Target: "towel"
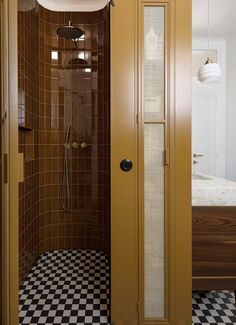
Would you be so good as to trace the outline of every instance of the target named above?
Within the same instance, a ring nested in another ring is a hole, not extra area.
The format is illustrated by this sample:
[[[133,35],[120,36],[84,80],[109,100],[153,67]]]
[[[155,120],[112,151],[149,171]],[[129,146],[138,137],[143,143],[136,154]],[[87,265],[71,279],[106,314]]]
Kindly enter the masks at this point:
[[[54,11],[66,11],[70,12],[74,11],[81,12],[86,12],[97,11],[102,9],[111,1],[107,0],[58,0],[38,0],[38,3],[45,8]]]

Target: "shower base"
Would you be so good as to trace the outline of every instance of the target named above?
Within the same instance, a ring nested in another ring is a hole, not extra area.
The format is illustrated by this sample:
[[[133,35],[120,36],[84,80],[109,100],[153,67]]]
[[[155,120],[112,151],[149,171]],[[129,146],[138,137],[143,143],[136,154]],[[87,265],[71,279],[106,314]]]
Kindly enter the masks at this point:
[[[46,253],[42,255],[34,267],[21,287],[19,295],[20,325],[25,324],[62,324],[60,325],[109,324],[109,264],[107,256],[103,253],[89,250],[61,250]]]

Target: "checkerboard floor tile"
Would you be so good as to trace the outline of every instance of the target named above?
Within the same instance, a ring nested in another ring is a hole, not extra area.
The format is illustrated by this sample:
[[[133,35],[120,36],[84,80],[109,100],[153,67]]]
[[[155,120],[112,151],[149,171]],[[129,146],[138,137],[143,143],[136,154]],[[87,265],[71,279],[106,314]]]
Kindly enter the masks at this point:
[[[220,291],[218,292],[214,291],[209,292],[205,292],[201,293],[194,292],[192,302],[192,325],[204,325],[208,324],[213,325],[211,324],[218,325],[231,325],[236,324],[236,307],[235,300],[233,292],[225,291]]]
[[[85,250],[77,251],[75,250],[52,251],[43,254],[28,276],[20,290],[20,324],[44,324],[79,325],[108,324],[109,314],[109,265],[108,260],[105,254],[100,252]]]

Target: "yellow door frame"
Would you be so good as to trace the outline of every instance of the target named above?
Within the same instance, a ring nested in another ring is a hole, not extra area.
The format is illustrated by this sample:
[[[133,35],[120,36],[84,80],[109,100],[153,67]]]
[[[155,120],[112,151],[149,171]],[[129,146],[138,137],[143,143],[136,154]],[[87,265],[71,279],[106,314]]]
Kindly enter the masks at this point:
[[[138,325],[139,321],[139,303],[141,299],[139,289],[139,277],[138,196],[138,128],[136,115],[139,108],[140,89],[138,51],[138,0],[117,0],[111,15],[111,68],[112,72],[111,85],[111,162],[112,166],[111,177],[112,186],[111,233],[112,240],[111,285],[112,320],[115,325]],[[170,155],[169,176],[169,206],[170,226],[169,230],[171,255],[168,281],[171,289],[171,295],[169,295],[170,312],[168,324],[175,325],[191,325],[191,140],[191,0],[169,0],[170,8],[169,34],[170,40],[169,73],[169,108],[170,112],[169,127]],[[8,181],[3,187],[4,211],[4,276],[4,325],[18,325],[18,186],[19,173],[18,164],[17,77],[17,0],[2,0],[2,42],[3,46],[2,55],[3,60],[2,83],[3,96],[2,107],[6,113],[3,129],[5,152],[9,159],[5,159],[4,172]],[[133,170],[127,174],[120,171],[119,162],[125,158],[130,158],[134,164]],[[160,324],[149,321],[149,325]]]
[[[173,255],[170,264],[170,273],[171,295],[170,300],[172,312],[171,317],[171,324],[178,325],[192,325],[192,213],[191,176],[192,160],[191,145],[192,85],[192,0],[172,0],[170,15],[170,83],[169,94],[170,116],[170,178],[169,182],[170,190],[170,200],[169,204],[170,214],[170,243]]]
[[[19,252],[18,245],[19,232],[18,225],[18,181],[19,177],[18,160],[18,131],[17,80],[17,22],[17,0],[10,1],[4,0],[1,3],[2,8],[1,13],[2,14],[1,21],[1,65],[2,69],[1,74],[1,92],[2,96],[1,101],[2,123],[2,144],[3,182],[2,186],[3,192],[2,200],[3,204],[2,210],[3,228],[2,236],[3,240],[3,263],[2,278],[3,288],[2,292],[3,308],[2,315],[3,321],[3,325],[13,325],[18,324],[19,320],[18,311],[18,288],[19,284],[18,273],[18,256]]]

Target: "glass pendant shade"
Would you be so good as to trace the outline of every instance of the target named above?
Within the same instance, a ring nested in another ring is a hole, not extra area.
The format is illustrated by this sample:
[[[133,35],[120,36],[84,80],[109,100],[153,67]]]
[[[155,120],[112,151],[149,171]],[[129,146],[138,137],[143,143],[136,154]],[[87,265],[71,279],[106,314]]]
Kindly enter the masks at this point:
[[[198,75],[198,79],[201,83],[208,84],[214,83],[219,81],[221,77],[221,69],[219,65],[220,64],[215,63],[208,59],[207,59],[206,63],[199,68]]]

